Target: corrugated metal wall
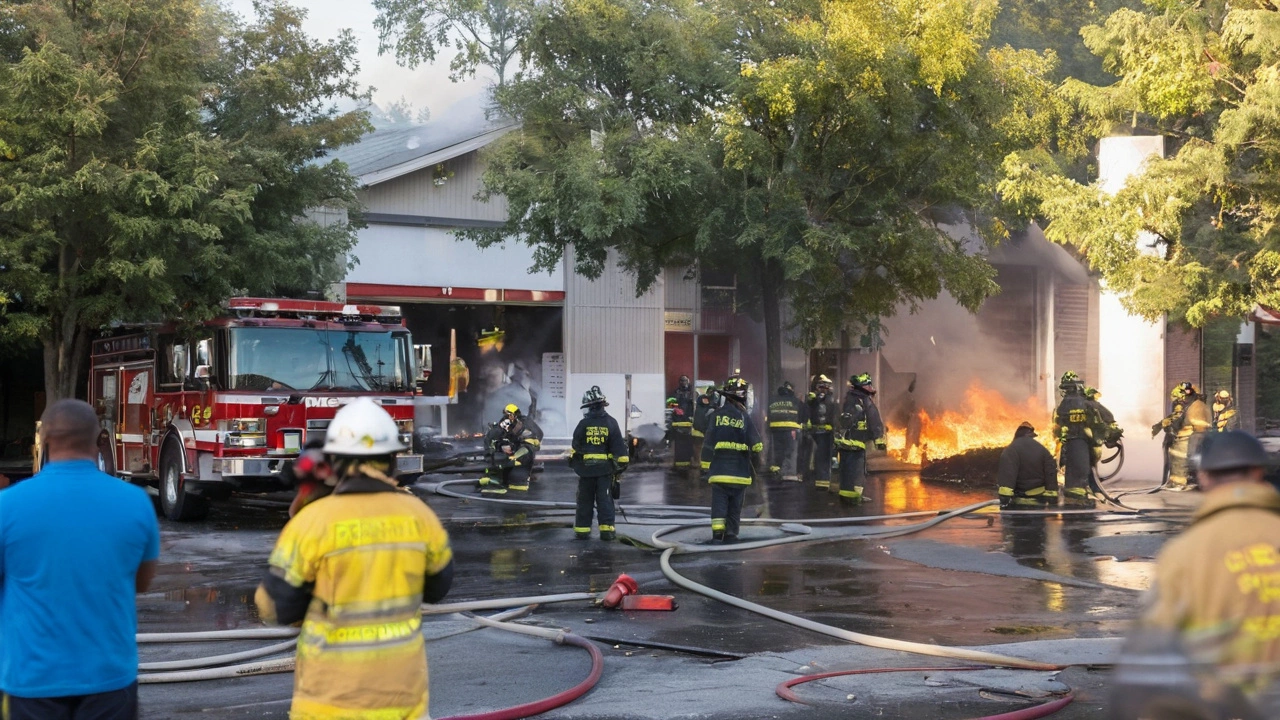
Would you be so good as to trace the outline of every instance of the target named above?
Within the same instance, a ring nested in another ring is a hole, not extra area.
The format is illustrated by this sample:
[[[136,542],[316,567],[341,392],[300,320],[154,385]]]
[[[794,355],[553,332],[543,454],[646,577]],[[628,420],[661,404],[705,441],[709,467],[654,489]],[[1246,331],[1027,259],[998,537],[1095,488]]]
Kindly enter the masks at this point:
[[[474,199],[480,190],[483,165],[476,151],[443,163],[445,174],[442,185],[435,185],[435,168],[427,168],[377,185],[362,192],[361,197],[368,212],[437,217],[459,219],[502,221],[506,219],[507,205],[504,197],[495,197],[487,203]]]
[[[632,276],[612,262],[608,263],[603,274],[594,281],[572,272],[574,257],[571,249],[566,255],[566,321],[565,333],[570,373],[663,373],[664,283],[661,277],[645,295],[636,298],[636,285]]]
[[[687,277],[690,273],[689,268],[681,267],[677,268],[666,268],[664,272],[664,284],[665,308],[671,310],[693,312],[698,309],[698,301],[699,285],[695,277]]]
[[[1096,364],[1092,374],[1089,367],[1089,294],[1090,286],[1064,283],[1060,282],[1055,286],[1054,299],[1054,362],[1058,376],[1069,369],[1081,375],[1087,384],[1094,385],[1098,383]]]

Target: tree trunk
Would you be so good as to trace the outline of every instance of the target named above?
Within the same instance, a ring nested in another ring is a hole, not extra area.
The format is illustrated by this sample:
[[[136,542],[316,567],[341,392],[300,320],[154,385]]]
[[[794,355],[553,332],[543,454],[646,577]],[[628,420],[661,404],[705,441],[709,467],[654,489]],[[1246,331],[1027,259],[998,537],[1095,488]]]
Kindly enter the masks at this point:
[[[776,386],[780,385],[783,379],[782,364],[782,344],[784,340],[782,330],[782,305],[784,276],[779,263],[776,259],[768,259],[760,263],[761,301],[765,332],[766,362],[765,394],[771,394]]]
[[[43,341],[43,353],[46,406],[63,398],[74,398],[89,347],[90,331],[77,323],[77,314],[69,310],[53,321],[49,334]]]

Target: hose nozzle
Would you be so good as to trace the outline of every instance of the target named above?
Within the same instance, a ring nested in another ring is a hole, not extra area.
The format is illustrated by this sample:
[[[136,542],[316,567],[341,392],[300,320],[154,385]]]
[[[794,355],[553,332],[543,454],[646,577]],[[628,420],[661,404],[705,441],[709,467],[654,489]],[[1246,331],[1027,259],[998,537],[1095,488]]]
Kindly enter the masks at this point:
[[[625,596],[632,595],[638,592],[638,583],[628,575],[624,573],[619,575],[607,592],[602,602],[603,607],[614,608],[618,607]]]

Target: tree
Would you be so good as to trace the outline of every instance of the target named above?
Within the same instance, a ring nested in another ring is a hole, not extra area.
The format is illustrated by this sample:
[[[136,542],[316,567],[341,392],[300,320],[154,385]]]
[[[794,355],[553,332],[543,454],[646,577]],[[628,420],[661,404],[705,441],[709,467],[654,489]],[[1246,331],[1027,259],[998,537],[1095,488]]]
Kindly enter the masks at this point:
[[[37,337],[44,349],[46,394],[50,400],[74,395],[94,332],[117,321],[202,320],[230,295],[242,292],[282,294],[316,288],[342,276],[344,254],[354,243],[354,224],[359,221],[354,181],[341,164],[321,162],[325,151],[356,140],[367,128],[362,112],[339,113],[332,99],[368,97],[353,81],[355,45],[349,34],[326,44],[309,39],[301,30],[302,12],[281,3],[259,3],[255,21],[245,26],[204,0],[32,0],[0,9],[0,47],[12,49],[0,59],[0,294],[16,308],[1,318],[5,335]],[[355,211],[347,222],[323,226],[304,220],[306,210],[325,205]]]
[[[424,62],[434,61],[441,50],[452,44],[457,53],[450,63],[451,79],[457,81],[473,75],[479,67],[488,67],[495,73],[497,86],[503,87],[509,78],[511,65],[521,60],[523,43],[534,6],[533,0],[373,0],[378,15],[374,23],[380,34],[380,53],[392,52],[400,64],[413,68]]]
[[[1086,44],[1120,80],[1104,87],[1069,79],[1061,89],[1096,136],[1129,132],[1165,135],[1168,158],[1151,161],[1112,198],[1096,184],[1082,184],[1065,177],[1054,159],[1035,153],[1018,153],[1008,159],[1002,192],[1023,214],[1047,219],[1046,235],[1053,241],[1075,246],[1113,289],[1127,294],[1128,308],[1151,320],[1166,314],[1200,327],[1215,317],[1244,317],[1258,303],[1280,305],[1280,186],[1274,181],[1280,165],[1280,110],[1274,100],[1280,92],[1280,12],[1267,0],[1234,3],[1150,0],[1144,10],[1121,9],[1083,32]]]
[[[505,227],[468,233],[483,244],[518,238],[536,246],[539,266],[553,267],[572,244],[581,274],[596,275],[613,249],[645,289],[666,264],[696,262],[734,270],[764,320],[770,378],[780,377],[784,305],[793,310],[792,340],[801,347],[832,338],[945,291],[973,310],[996,288],[980,248],[964,247],[941,227],[962,214],[990,240],[1004,235],[993,190],[1004,153],[1028,145],[1066,112],[1047,79],[1053,61],[1029,51],[983,49],[996,4],[984,0],[826,1],[565,0],[540,7],[528,39],[530,74],[496,93],[503,110],[522,122],[522,130],[496,143],[488,158],[486,190],[507,197],[510,213]]]

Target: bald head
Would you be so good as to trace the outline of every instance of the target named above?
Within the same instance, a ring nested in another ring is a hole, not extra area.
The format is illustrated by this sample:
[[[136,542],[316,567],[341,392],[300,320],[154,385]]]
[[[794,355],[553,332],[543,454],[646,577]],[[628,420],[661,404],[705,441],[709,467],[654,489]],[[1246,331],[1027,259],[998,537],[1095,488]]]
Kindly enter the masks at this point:
[[[49,461],[85,459],[96,459],[98,454],[97,441],[101,430],[96,412],[88,403],[73,399],[64,399],[54,403],[45,410],[41,418],[41,437],[47,449]]]

